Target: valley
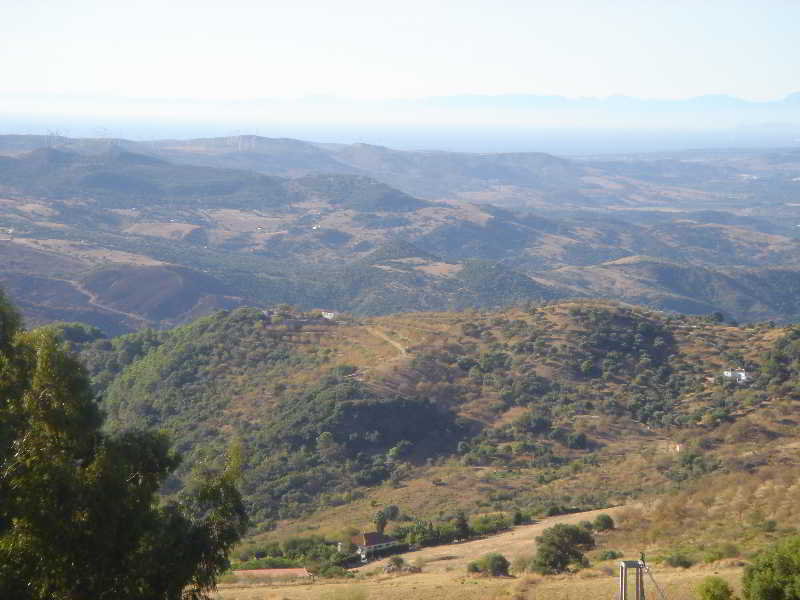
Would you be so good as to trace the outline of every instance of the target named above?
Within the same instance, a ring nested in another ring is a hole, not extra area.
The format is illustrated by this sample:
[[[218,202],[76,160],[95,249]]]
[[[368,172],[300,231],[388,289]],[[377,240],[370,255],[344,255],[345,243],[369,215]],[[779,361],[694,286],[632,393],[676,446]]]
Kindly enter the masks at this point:
[[[800,91],[796,88],[799,2],[607,2],[375,1],[87,2],[4,2],[0,14],[0,552],[0,600],[800,600]]]
[[[0,135],[0,240],[6,260],[0,269],[0,282],[15,296],[31,326],[55,320],[83,320],[114,334],[150,327],[170,327],[220,308],[288,303],[305,310],[316,308],[369,316],[412,310],[491,308],[558,298],[605,297],[684,313],[705,314],[719,312],[738,321],[790,321],[798,316],[798,243],[800,159],[795,151],[716,151],[624,156],[607,159],[565,159],[537,153],[507,155],[409,152],[360,145],[334,146],[250,136],[182,141],[141,142]],[[43,296],[32,288],[60,290]]]
[[[218,598],[511,597],[559,598],[614,589],[610,551],[632,558],[645,551],[671,591],[683,595],[712,570],[738,587],[742,566],[770,542],[796,532],[797,421],[798,331],[792,323],[800,312],[796,185],[800,165],[794,152],[706,152],[607,159],[410,153],[361,146],[337,147],[263,138],[150,143],[61,140],[57,145],[0,135],[0,253],[0,283],[30,326],[55,334],[85,365],[111,437],[133,430],[165,431],[182,460],[160,490],[166,502],[180,502],[200,468],[222,470],[233,455],[242,472],[238,487],[252,528],[233,554],[233,567],[271,560],[287,569],[312,564],[324,577],[312,585],[226,578]],[[614,515],[618,527],[600,534],[586,564],[568,575],[546,577],[529,572],[536,537],[554,523],[581,523],[602,511]],[[361,567],[334,551],[336,543],[373,527],[376,511],[391,510],[387,531],[408,545],[403,558],[420,566],[421,573],[384,574],[380,562]],[[513,579],[468,576],[466,566],[491,550],[509,554]],[[460,514],[475,533],[469,541],[450,545]],[[284,148],[299,153],[287,164]]]

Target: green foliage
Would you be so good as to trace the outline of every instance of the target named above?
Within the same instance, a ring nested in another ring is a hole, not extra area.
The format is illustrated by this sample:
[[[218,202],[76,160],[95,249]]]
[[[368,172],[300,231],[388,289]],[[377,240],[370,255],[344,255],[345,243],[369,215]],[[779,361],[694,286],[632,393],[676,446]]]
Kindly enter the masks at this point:
[[[509,529],[510,525],[506,515],[501,513],[481,515],[472,520],[470,527],[471,531],[478,535],[487,535],[497,533]]]
[[[275,325],[257,309],[239,309],[210,316],[167,332],[146,331],[110,340],[97,340],[82,347],[100,391],[105,388],[104,408],[109,412],[109,429],[118,430],[134,425],[168,429],[189,465],[219,454],[232,434],[242,440],[248,450],[244,463],[243,495],[253,519],[258,523],[303,514],[317,507],[352,499],[355,485],[376,485],[402,472],[402,459],[421,442],[429,453],[449,449],[459,431],[452,414],[441,410],[425,399],[379,396],[351,376],[356,368],[350,365],[335,366],[315,383],[302,387],[275,386],[305,367],[319,368],[327,362],[328,354],[315,344],[304,344],[288,339],[295,333],[282,325]],[[169,492],[177,492],[185,483],[190,470],[183,467],[171,481]],[[245,397],[253,409],[241,412],[230,407]]]
[[[6,297],[2,289],[0,289],[0,351],[5,353],[10,350],[14,336],[22,326],[22,319],[17,311]]]
[[[590,532],[577,526],[563,524],[559,524],[545,530],[542,535],[536,537],[537,551],[533,561],[534,570],[543,574],[563,573],[571,563],[581,563],[584,558],[583,552],[594,547],[594,538]]]
[[[234,459],[223,472],[207,469],[195,473],[183,493],[174,501],[159,506],[156,501],[160,487],[177,466],[180,458],[169,452],[166,438],[160,434],[129,430],[112,436],[100,431],[102,420],[83,367],[62,350],[52,331],[18,332],[19,322],[0,297],[0,525],[0,598],[30,599],[123,597],[133,599],[202,597],[229,566],[228,555],[245,530],[248,520],[235,484],[238,470]]]
[[[236,569],[265,569],[288,568],[297,568],[302,566],[302,562],[297,560],[281,557],[271,557],[257,558],[238,562],[234,565]]]
[[[800,371],[800,326],[795,326],[775,342],[774,346],[763,358],[759,380],[759,385],[763,387],[768,384],[778,385],[796,377]]]
[[[379,509],[376,513],[373,519],[377,533],[383,534],[387,523],[387,519],[383,511]]]
[[[82,345],[114,430],[136,423],[170,431],[186,461],[169,483],[166,493],[175,495],[185,483],[190,465],[218,455],[231,435],[240,438],[248,449],[244,464],[243,494],[253,520],[267,527],[279,519],[299,517],[311,510],[345,504],[364,493],[363,487],[387,482],[399,487],[420,460],[449,454],[457,446],[460,464],[539,469],[533,477],[541,486],[596,465],[595,449],[603,442],[588,415],[627,416],[660,426],[676,426],[683,422],[687,403],[672,402],[682,394],[686,367],[667,353],[673,344],[666,319],[643,310],[586,303],[553,310],[557,322],[568,317],[567,334],[556,333],[549,321],[527,315],[513,319],[475,314],[454,322],[453,336],[412,350],[409,363],[398,362],[392,371],[379,377],[360,372],[354,364],[331,364],[329,345],[313,343],[319,330],[289,329],[287,322],[304,317],[294,309],[283,308],[284,323],[250,308],[220,313],[170,331],[141,333]],[[522,505],[537,513],[556,503],[550,514],[609,505],[598,492],[577,497],[537,497],[528,502],[521,493],[496,492],[486,499],[485,510],[510,511]],[[665,477],[677,481],[697,477],[721,466],[709,449],[691,447],[654,465]],[[602,351],[619,363],[602,386],[570,373],[573,355],[600,365]],[[457,416],[468,402],[471,407],[489,407],[497,416],[516,406],[515,419],[468,421]],[[450,537],[453,522],[414,533],[412,544],[430,544]],[[626,373],[636,373],[640,361],[648,362],[649,381],[636,384]],[[479,522],[476,533],[491,533],[494,529]]]
[[[600,561],[613,560],[618,559],[623,557],[624,553],[613,550],[605,550],[598,555],[597,559]]]
[[[469,538],[471,533],[467,519],[463,511],[459,511],[456,515],[454,522],[454,527],[456,538],[462,540]]]
[[[777,531],[777,521],[773,519],[768,519],[759,524],[762,530],[769,533]]]
[[[466,569],[470,573],[481,573],[486,575],[495,577],[502,576],[509,576],[509,571],[510,563],[502,554],[496,553],[490,553],[483,556],[479,559],[468,564]]]
[[[79,346],[102,339],[106,339],[106,335],[96,327],[77,322],[57,322],[47,325],[47,329],[53,331],[54,335],[70,345]]]
[[[793,536],[780,541],[761,552],[745,570],[742,581],[745,600],[797,600],[800,596],[800,536]]]
[[[681,551],[675,551],[665,557],[664,561],[669,567],[684,568],[689,568],[696,562],[687,554]]]
[[[732,558],[740,555],[740,549],[734,543],[725,543],[715,546],[707,550],[704,555],[704,561],[708,563],[717,561],[726,558]]]
[[[666,477],[677,482],[696,478],[720,468],[718,461],[712,458],[700,448],[692,446],[685,449],[677,454],[672,464],[660,469],[662,469]]]
[[[347,547],[342,549],[346,552],[339,552],[337,542],[318,535],[285,538],[280,542],[272,542],[251,547],[242,557],[241,561],[235,567],[240,569],[255,568],[278,568],[303,566],[316,575],[324,577],[340,577],[346,574],[345,566],[356,559]]]
[[[599,515],[595,518],[593,522],[593,526],[596,531],[605,531],[614,529],[615,525],[613,518],[609,515],[605,513]]]
[[[696,593],[698,600],[732,600],[734,596],[732,589],[725,580],[718,576],[708,576],[699,585]]]

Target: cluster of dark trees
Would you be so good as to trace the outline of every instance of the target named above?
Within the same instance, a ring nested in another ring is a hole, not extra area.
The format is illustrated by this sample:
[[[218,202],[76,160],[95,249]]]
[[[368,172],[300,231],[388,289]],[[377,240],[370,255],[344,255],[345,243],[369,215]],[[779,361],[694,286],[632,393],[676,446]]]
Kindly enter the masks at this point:
[[[236,485],[239,462],[238,453],[233,451],[224,469],[198,469],[184,491],[170,502],[159,504],[159,489],[180,462],[180,457],[170,451],[168,440],[159,433],[130,430],[110,435],[101,430],[102,416],[83,366],[66,353],[54,334],[46,330],[23,332],[20,317],[0,291],[0,598],[23,600],[64,600],[125,598],[131,600],[203,598],[229,566],[228,554],[247,529],[248,518]]]

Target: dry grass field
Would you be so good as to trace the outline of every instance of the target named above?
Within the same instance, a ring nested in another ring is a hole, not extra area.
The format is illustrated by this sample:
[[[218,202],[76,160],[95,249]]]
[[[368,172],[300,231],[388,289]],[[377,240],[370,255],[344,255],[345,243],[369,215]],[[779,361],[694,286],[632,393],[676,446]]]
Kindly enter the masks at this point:
[[[516,527],[510,532],[464,543],[428,548],[404,554],[403,558],[409,563],[423,568],[421,573],[396,575],[383,573],[384,559],[354,570],[356,577],[351,580],[319,580],[315,582],[259,581],[243,577],[236,581],[220,585],[215,600],[477,600],[488,599],[529,600],[571,600],[615,598],[618,586],[615,568],[616,560],[594,563],[592,568],[573,574],[546,577],[524,573],[516,576],[493,578],[471,576],[466,574],[466,564],[489,552],[500,552],[513,562],[515,558],[532,555],[535,551],[535,537],[556,523],[575,523],[592,519],[604,511],[621,520],[624,515],[625,508],[614,508],[603,511],[593,511],[548,518],[532,525]],[[736,560],[727,560],[685,569],[677,569],[659,566],[652,567],[654,578],[669,600],[688,600],[694,598],[694,589],[706,577],[713,574],[726,578],[738,593],[743,562]],[[638,559],[638,548],[624,546],[625,528],[612,537],[616,549],[623,551],[628,559]],[[653,582],[649,578],[646,582],[647,598],[658,598]],[[607,547],[608,537],[597,535],[598,547]]]
[[[617,597],[618,581],[610,566],[606,571],[589,570],[571,575],[544,577],[533,575],[492,578],[466,576],[464,572],[439,572],[402,575],[383,575],[343,581],[318,581],[314,583],[277,584],[222,584],[214,598],[219,600],[484,600],[611,600]],[[738,594],[741,589],[741,567],[716,565],[684,569],[654,569],[654,577],[669,600],[694,600],[696,587],[710,574],[725,578]],[[658,594],[649,578],[645,584],[646,598],[658,598]]]
[[[593,520],[597,515],[605,513],[615,517],[620,509],[612,508],[546,518],[534,524],[516,527],[508,532],[458,544],[438,546],[423,549],[403,555],[407,561],[424,563],[426,573],[437,573],[454,572],[460,574],[464,573],[468,563],[490,552],[500,552],[510,560],[517,556],[531,554],[535,551],[535,538],[545,530],[557,523],[577,524],[586,520]],[[377,568],[381,568],[386,564],[385,559],[356,570],[367,573]]]

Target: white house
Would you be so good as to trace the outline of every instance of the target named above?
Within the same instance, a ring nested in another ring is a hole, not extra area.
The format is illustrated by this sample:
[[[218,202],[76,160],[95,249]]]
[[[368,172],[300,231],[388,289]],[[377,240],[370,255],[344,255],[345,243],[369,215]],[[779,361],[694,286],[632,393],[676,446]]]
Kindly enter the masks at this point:
[[[731,379],[735,379],[737,383],[743,383],[749,380],[746,371],[743,369],[729,369],[723,371],[723,377]]]

